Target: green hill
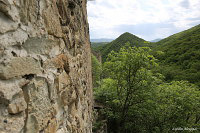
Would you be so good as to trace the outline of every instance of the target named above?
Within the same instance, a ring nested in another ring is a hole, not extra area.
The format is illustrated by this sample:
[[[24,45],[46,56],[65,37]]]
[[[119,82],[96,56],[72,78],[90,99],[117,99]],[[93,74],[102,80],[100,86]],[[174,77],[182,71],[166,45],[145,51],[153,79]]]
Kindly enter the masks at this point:
[[[176,80],[187,80],[200,86],[200,25],[199,25],[187,30],[173,35],[158,42],[154,44],[153,51],[154,49],[154,55],[159,59],[161,66],[160,70],[165,76],[167,81]]]
[[[152,50],[153,51],[153,55],[157,58],[160,65],[160,69],[156,70],[162,73],[165,77],[166,82],[167,81],[178,80],[187,80],[200,86],[200,31],[200,25],[198,25],[192,28],[173,35],[166,38],[158,42],[150,43],[149,41],[148,44],[145,40],[138,37],[127,32],[121,35],[116,39],[110,43],[98,45],[94,45],[93,50],[101,53],[102,57],[102,60],[104,63],[106,59],[108,54],[113,50],[113,51],[117,51],[128,42],[133,46],[141,47],[142,46],[149,46]]]
[[[138,46],[136,47],[142,46],[144,45],[146,41],[145,40],[138,37],[130,33],[127,32],[121,35],[116,39],[109,43],[103,46],[97,48],[96,50],[100,51],[102,55],[102,58],[103,62],[106,60],[107,56],[112,50],[115,51],[119,51],[121,47],[125,45],[128,41],[131,45],[132,46]]]

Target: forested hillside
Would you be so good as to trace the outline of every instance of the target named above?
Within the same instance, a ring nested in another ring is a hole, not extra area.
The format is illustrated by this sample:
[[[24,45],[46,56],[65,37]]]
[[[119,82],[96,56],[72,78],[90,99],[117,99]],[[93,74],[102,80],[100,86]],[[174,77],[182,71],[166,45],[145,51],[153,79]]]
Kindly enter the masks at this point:
[[[190,29],[173,35],[154,44],[154,47],[151,48],[154,50],[154,56],[159,60],[160,66],[160,71],[165,77],[167,81],[178,80],[187,80],[191,82],[191,83],[195,83],[200,86],[200,34],[200,25],[198,25]]]
[[[165,80],[167,81],[178,80],[186,80],[196,84],[200,86],[200,60],[200,25],[198,25],[190,29],[173,35],[162,40],[158,42],[153,42],[155,43],[148,42],[136,36],[126,32],[110,43],[98,43],[98,45],[94,44],[92,46],[94,51],[97,51],[101,53],[103,62],[105,62],[108,55],[112,50],[115,51],[119,51],[120,48],[124,46],[128,42],[133,46],[140,47],[144,46],[149,47],[152,49],[152,53],[158,60],[159,65],[160,63],[160,69],[156,69],[165,76]]]
[[[100,49],[104,46],[110,42],[91,42],[91,47],[93,51],[100,52]]]

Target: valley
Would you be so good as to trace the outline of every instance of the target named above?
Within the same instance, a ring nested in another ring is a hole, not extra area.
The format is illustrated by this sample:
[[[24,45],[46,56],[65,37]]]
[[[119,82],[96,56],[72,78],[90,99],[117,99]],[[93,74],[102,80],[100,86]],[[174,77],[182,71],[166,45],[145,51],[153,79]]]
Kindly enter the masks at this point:
[[[96,132],[107,124],[106,131],[113,133],[121,132],[126,133],[138,132],[161,133],[171,132],[176,127],[189,127],[189,129],[193,128],[195,133],[197,131],[200,125],[200,108],[199,104],[200,94],[200,43],[200,24],[192,28],[170,36],[157,42],[149,42],[132,34],[127,32],[121,35],[116,39],[108,43],[92,43],[92,64],[93,86],[95,101],[103,107],[97,110],[99,114],[94,124],[93,130]]]

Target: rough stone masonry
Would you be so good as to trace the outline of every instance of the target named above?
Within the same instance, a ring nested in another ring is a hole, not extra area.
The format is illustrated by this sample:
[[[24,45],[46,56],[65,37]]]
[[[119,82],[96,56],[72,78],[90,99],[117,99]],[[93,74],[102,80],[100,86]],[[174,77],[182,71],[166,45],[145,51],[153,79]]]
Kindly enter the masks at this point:
[[[0,133],[92,133],[92,90],[91,67],[91,58],[86,7],[86,0],[0,0]]]

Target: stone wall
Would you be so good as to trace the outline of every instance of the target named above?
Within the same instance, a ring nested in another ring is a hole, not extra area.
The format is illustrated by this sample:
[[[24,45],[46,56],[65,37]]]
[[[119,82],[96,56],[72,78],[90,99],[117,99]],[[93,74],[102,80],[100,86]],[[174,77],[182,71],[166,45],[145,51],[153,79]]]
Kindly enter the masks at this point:
[[[92,91],[91,68],[91,57],[86,7],[86,0],[0,0],[0,132],[5,133],[88,133],[92,132],[92,125],[91,121],[92,117]]]

